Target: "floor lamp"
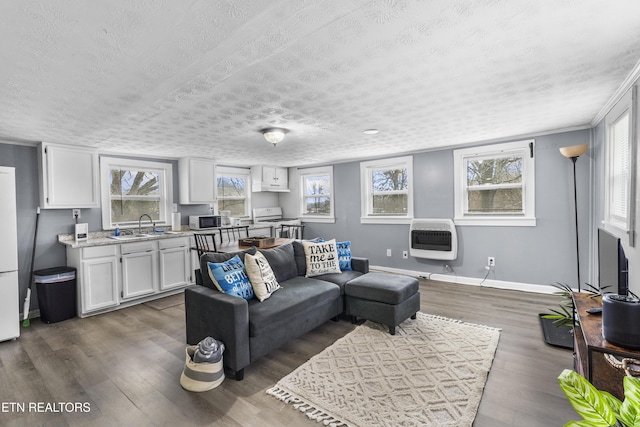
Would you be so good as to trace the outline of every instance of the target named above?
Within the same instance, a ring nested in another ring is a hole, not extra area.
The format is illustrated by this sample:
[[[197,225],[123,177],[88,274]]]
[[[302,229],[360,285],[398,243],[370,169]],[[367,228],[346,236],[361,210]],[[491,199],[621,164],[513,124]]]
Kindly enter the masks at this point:
[[[577,204],[576,168],[576,162],[579,157],[586,152],[588,148],[588,144],[580,144],[582,145],[577,145],[559,148],[560,152],[563,156],[571,159],[573,164],[573,176],[574,198],[574,208],[575,226],[576,248],[577,271],[578,285],[578,292],[581,291],[580,268],[579,250],[578,227]]]

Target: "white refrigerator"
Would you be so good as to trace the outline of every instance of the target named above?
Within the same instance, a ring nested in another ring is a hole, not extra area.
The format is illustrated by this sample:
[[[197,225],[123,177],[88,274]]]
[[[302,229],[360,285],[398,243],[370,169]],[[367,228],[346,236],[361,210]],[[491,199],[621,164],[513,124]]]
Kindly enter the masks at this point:
[[[0,167],[0,341],[10,340],[19,337],[20,332],[19,303],[18,262],[17,247],[17,219],[16,196],[15,167]]]

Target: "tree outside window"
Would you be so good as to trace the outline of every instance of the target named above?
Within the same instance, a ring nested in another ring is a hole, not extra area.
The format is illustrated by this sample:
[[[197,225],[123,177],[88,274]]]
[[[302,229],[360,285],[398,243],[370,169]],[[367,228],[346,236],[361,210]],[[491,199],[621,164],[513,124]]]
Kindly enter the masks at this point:
[[[329,175],[307,175],[303,177],[304,189],[304,204],[303,215],[331,215],[331,202],[330,179]]]
[[[305,169],[301,169],[299,173],[299,211],[303,221],[316,222],[334,222],[334,199],[333,170],[332,166],[317,167]]]
[[[521,156],[508,156],[476,160],[467,160],[467,213],[478,214],[523,214],[523,193],[522,178],[523,162]]]
[[[361,223],[391,223],[401,224],[410,223],[413,216],[412,176],[413,160],[412,156],[369,161],[360,163],[361,175]]]
[[[220,166],[217,170],[217,176],[216,180],[217,186],[217,202],[218,212],[223,211],[230,211],[230,217],[237,217],[250,216],[251,207],[250,198],[250,173],[249,169]]]
[[[160,221],[160,198],[159,175],[158,171],[151,171],[120,169],[110,169],[110,191],[111,221],[118,224],[133,223],[137,222],[142,214],[149,214],[154,221]]]
[[[407,215],[408,187],[407,168],[400,168],[398,169],[374,169],[371,171],[372,193],[372,215]]]

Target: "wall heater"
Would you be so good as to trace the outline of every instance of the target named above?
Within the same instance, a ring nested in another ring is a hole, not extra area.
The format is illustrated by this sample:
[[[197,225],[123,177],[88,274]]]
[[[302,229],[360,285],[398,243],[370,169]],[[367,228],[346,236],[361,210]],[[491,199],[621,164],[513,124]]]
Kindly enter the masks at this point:
[[[414,257],[438,260],[453,260],[457,258],[457,235],[454,222],[450,219],[413,219],[410,229],[410,255]]]

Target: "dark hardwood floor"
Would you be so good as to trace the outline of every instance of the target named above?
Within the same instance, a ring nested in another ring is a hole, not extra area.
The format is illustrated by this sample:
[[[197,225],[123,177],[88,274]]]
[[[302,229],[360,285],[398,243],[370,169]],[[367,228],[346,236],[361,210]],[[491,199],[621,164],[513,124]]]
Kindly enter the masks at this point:
[[[220,387],[205,393],[189,393],[180,388],[179,379],[185,358],[184,304],[158,310],[143,304],[107,314],[46,325],[34,318],[18,340],[0,343],[0,426],[115,426],[161,426],[196,425],[245,426],[320,425],[265,393],[266,389],[314,355],[354,328],[349,321],[329,322],[247,367],[242,383],[228,377]],[[421,281],[421,311],[501,328],[500,341],[474,426],[478,427],[525,426],[559,426],[577,417],[559,388],[556,379],[561,370],[573,367],[571,351],[548,346],[542,340],[537,314],[557,305],[559,297],[553,296],[429,281]],[[84,411],[66,412],[70,404],[79,404]]]

